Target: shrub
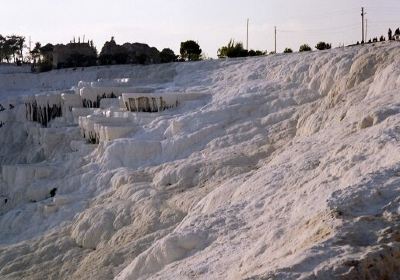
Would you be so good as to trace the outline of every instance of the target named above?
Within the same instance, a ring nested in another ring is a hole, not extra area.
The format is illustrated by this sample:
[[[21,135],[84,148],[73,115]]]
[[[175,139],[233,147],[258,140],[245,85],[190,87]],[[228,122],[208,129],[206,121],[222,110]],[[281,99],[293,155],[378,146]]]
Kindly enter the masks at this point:
[[[248,52],[248,56],[260,56],[265,55],[265,52],[259,50],[253,51],[255,50],[251,50]]]
[[[304,44],[300,46],[299,51],[300,52],[310,51],[312,50],[310,46],[306,44]]]
[[[284,53],[293,53],[293,50],[290,48],[285,48]]]
[[[319,50],[322,50],[331,49],[331,44],[323,42],[319,42],[316,46],[315,48]]]
[[[250,50],[249,52],[248,50],[248,56],[256,56],[256,52],[254,50]]]
[[[217,54],[219,58],[228,57],[245,57],[249,55],[249,52],[243,48],[243,44],[240,42],[234,43],[236,42],[232,39],[231,39],[228,44],[227,46],[224,46],[219,49]],[[254,50],[252,54],[254,55],[256,54]]]

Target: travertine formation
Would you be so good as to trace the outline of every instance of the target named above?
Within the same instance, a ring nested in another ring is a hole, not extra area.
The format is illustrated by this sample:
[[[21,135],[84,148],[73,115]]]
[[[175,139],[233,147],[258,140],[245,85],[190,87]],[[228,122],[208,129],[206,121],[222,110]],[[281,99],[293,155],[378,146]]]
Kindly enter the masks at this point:
[[[0,279],[116,279],[120,280],[173,279],[397,279],[400,272],[400,43],[383,42],[378,44],[304,53],[251,58],[144,66],[94,67],[77,72],[66,70],[34,75],[23,73],[0,75],[0,252]]]

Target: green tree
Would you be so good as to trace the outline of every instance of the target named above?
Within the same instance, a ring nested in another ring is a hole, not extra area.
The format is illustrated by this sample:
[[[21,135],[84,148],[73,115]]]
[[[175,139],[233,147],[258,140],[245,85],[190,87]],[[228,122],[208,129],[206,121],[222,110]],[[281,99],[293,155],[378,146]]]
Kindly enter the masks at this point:
[[[20,59],[21,57],[21,61],[23,61],[23,50],[25,46],[24,44],[25,42],[25,37],[21,36],[18,36],[17,39],[17,43]]]
[[[14,62],[15,62],[19,61],[19,57],[22,61],[23,59],[23,50],[25,46],[24,44],[25,40],[25,37],[21,36],[14,35],[8,36],[4,36],[0,35],[0,63],[1,61],[6,60],[8,64],[10,62],[10,58],[13,57]]]
[[[34,61],[34,63],[38,62],[40,59],[40,53],[41,43],[37,42],[36,41],[35,47],[30,52],[30,54],[32,58]]]
[[[252,56],[250,57],[256,56],[260,56],[265,55],[265,52],[258,50],[252,50],[248,51],[248,56]]]
[[[52,70],[53,66],[53,55],[54,45],[53,45],[49,43],[44,46],[39,48],[40,57],[38,67],[39,65],[39,71],[41,72],[48,71]]]
[[[128,63],[129,56],[129,52],[122,46],[117,44],[115,41],[114,37],[111,37],[111,40],[106,42],[102,48],[101,53],[100,51],[99,61],[101,65],[121,64],[125,64]]]
[[[232,39],[228,42],[228,46],[224,46],[219,49],[218,50],[217,54],[219,58],[228,57],[245,57],[249,55],[249,52],[243,48],[243,44],[240,42],[234,43],[236,42]],[[253,50],[251,54],[253,55],[257,54]]]
[[[312,50],[310,46],[306,44],[304,44],[300,46],[299,51],[300,52],[310,51]]]
[[[189,41],[181,42],[180,51],[181,58],[184,60],[195,61],[197,61],[201,59],[201,55],[202,51],[198,43],[192,40],[187,40]]]
[[[293,50],[290,48],[285,48],[284,53],[293,53]]]
[[[316,46],[315,48],[319,50],[322,50],[331,49],[331,44],[323,42],[319,42]]]
[[[168,48],[164,48],[160,53],[160,57],[161,63],[166,63],[175,62],[177,58],[177,57],[174,52],[174,51]]]
[[[19,40],[18,36],[14,35],[10,35],[12,36],[7,36],[6,41],[7,48],[8,48],[13,58],[14,62],[16,62],[16,55],[18,54],[19,46]]]
[[[6,37],[3,37],[1,34],[0,37],[0,62],[1,62],[5,59],[7,58],[6,40]]]

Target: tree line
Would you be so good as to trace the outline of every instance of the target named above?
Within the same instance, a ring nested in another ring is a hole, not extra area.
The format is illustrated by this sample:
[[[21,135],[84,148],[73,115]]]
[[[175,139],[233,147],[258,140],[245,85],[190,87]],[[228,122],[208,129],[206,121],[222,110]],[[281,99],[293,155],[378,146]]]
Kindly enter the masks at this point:
[[[243,46],[243,42],[235,42],[232,38],[228,43],[228,44],[219,48],[217,54],[218,58],[231,57],[243,57],[263,55],[267,55],[268,53],[267,51],[262,51],[246,50]],[[328,50],[332,48],[332,45],[333,44],[321,41],[316,44],[315,49],[318,50]],[[389,28],[388,35],[388,40],[395,40],[396,36],[400,39],[400,28],[397,28],[394,33]],[[303,52],[312,51],[312,47],[308,44],[302,44],[299,48],[298,52]],[[379,38],[377,37],[370,39],[365,43],[372,43],[381,41],[386,41],[385,36],[381,35]],[[290,48],[285,48],[283,52],[285,54],[289,53],[293,53],[293,50]],[[276,52],[270,52],[269,54],[273,54]],[[356,45],[360,44],[359,40]],[[361,44],[365,44],[362,41]]]
[[[197,42],[193,40],[188,40],[180,43],[180,55],[175,54],[173,50],[169,48],[165,48],[160,51],[153,47],[149,47],[147,44],[135,43],[125,43],[122,45],[118,45],[113,37],[103,45],[99,54],[92,41],[83,42],[74,40],[65,45],[61,44],[54,45],[50,43],[43,45],[38,41],[33,48],[28,51],[24,58],[24,51],[27,47],[25,44],[25,37],[16,35],[6,36],[0,35],[0,63],[15,63],[19,65],[23,63],[30,63],[34,72],[40,72],[63,68],[76,67],[83,67],[99,65],[130,64],[151,64],[202,60],[204,57],[202,50]]]
[[[369,41],[361,41],[361,44],[358,40],[356,44],[357,45],[362,44],[366,44],[379,42],[383,42],[387,40],[390,41],[396,40],[396,37],[400,38],[400,28],[397,28],[393,34],[393,32],[391,28],[388,29],[388,34],[387,38],[383,35],[382,35],[379,37],[374,37],[367,40]]]
[[[267,51],[255,50],[248,50],[244,49],[242,42],[235,42],[232,38],[226,46],[222,46],[222,47],[218,49],[217,55],[219,58],[230,57],[243,57],[256,56],[267,55],[268,53]],[[319,42],[315,47],[316,49],[321,50],[331,49],[331,44],[324,42]],[[299,52],[310,51],[313,49],[307,44],[304,44],[299,47]],[[290,48],[285,48],[284,53],[293,53],[293,50]],[[268,54],[275,54],[275,52],[271,52]]]
[[[92,41],[82,42],[73,40],[68,45],[54,45],[49,43],[43,46],[38,42],[24,58],[24,51],[27,47],[25,43],[25,37],[16,35],[2,36],[0,33],[0,63],[15,63],[19,65],[23,63],[32,63],[34,71],[40,72],[55,69],[71,67],[84,67],[98,65],[131,64],[148,64],[178,62],[189,61],[197,61],[205,58],[199,43],[191,39],[180,43],[179,54],[175,54],[173,50],[169,48],[165,48],[160,51],[145,44],[135,43],[125,43],[122,45],[118,45],[113,37],[105,43],[99,54]],[[232,39],[225,45],[220,47],[217,52],[218,58],[233,57],[246,57],[267,55],[268,51],[256,50],[248,50],[243,47],[243,43]],[[316,44],[315,49],[320,50],[327,50],[332,48],[331,43],[321,41]],[[398,27],[394,32],[389,28],[387,39],[392,40],[400,38],[400,30]],[[386,37],[382,35],[368,40],[368,42],[357,42],[356,44],[372,43],[380,41],[386,41]],[[299,48],[298,52],[304,52],[313,50],[309,44],[302,44]],[[285,48],[283,53],[293,53],[292,48]]]

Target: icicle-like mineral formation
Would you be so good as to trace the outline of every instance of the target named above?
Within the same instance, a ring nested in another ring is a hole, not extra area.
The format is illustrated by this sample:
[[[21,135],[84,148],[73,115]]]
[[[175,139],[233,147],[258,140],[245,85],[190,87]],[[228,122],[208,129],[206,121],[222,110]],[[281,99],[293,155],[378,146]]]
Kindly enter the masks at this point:
[[[24,101],[26,109],[26,120],[37,122],[46,127],[51,120],[62,116],[62,103],[61,94],[54,93],[56,94],[40,94],[33,96],[28,96],[24,98]]]
[[[82,136],[89,142],[93,144],[97,144],[103,141],[108,141],[123,137],[129,133],[134,131],[135,128],[133,124],[129,122],[128,123],[129,119],[125,118],[115,117],[109,117],[102,115],[91,115],[87,116],[79,116],[79,124],[81,131]]]
[[[172,93],[164,94],[166,93],[153,93],[149,94],[145,93],[123,93],[122,96],[123,101],[127,109],[132,112],[160,112],[170,108],[178,107],[179,103],[179,95]]]
[[[121,95],[124,90],[124,88],[114,87],[84,87],[80,89],[80,95],[82,99],[83,105],[84,107],[89,108],[99,108],[100,106],[100,101],[105,98],[117,98]]]

